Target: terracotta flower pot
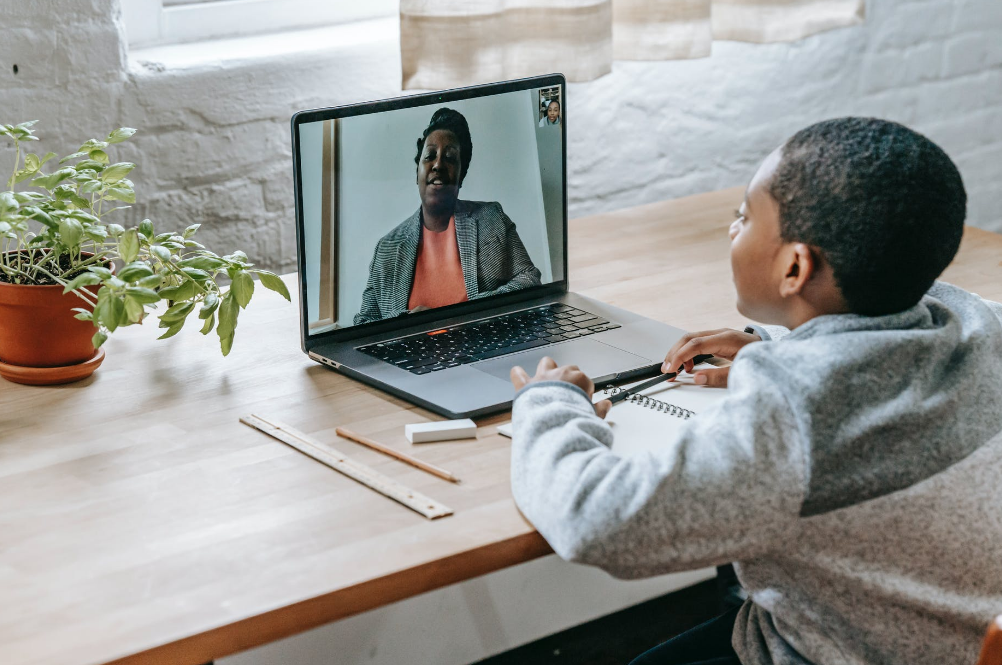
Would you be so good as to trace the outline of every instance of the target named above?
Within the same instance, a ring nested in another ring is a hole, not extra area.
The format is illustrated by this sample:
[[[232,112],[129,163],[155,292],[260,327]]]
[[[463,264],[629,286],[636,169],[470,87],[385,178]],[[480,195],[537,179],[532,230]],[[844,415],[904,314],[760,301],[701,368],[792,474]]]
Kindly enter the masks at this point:
[[[19,285],[0,282],[0,363],[21,367],[54,368],[81,364],[95,358],[98,354],[91,341],[96,329],[92,323],[75,319],[72,308],[89,307],[82,299],[71,293],[64,294],[62,285]],[[96,296],[100,285],[84,287]]]

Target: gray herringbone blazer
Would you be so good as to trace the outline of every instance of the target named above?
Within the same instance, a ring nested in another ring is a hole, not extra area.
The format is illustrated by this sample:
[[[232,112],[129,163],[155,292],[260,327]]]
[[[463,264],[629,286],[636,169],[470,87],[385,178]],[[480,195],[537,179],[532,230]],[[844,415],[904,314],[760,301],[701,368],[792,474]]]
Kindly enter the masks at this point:
[[[533,264],[515,229],[515,225],[497,202],[458,201],[454,215],[457,240],[468,300],[517,290],[541,284],[541,273]],[[356,325],[393,317],[406,312],[413,281],[421,233],[421,207],[410,217],[378,241],[369,270],[368,282],[363,293],[361,309],[353,318]]]

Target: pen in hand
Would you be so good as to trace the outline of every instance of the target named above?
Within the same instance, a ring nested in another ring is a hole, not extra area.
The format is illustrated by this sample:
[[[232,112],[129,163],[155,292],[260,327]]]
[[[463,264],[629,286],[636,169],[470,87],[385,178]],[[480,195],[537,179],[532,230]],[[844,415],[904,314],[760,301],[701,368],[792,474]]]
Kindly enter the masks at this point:
[[[648,389],[659,384],[670,380],[676,377],[678,373],[682,371],[681,365],[677,372],[669,372],[637,385],[628,390],[620,392],[608,398],[611,403],[615,404],[628,398],[633,395]],[[695,366],[713,357],[712,354],[702,354],[695,356],[692,360]]]

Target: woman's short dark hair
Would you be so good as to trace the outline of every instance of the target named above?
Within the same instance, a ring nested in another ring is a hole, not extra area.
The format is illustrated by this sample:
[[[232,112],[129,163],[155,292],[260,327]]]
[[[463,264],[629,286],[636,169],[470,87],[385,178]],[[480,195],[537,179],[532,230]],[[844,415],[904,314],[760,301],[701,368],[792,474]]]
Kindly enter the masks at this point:
[[[463,115],[457,111],[447,108],[439,108],[433,115],[428,125],[423,132],[421,137],[417,141],[417,153],[415,157],[415,164],[419,163],[425,141],[429,134],[437,130],[446,130],[451,132],[456,136],[460,146],[461,169],[458,183],[461,185],[467,173],[472,159],[473,145],[468,123]]]
[[[780,205],[780,235],[785,242],[802,242],[816,248],[832,268],[835,280],[852,312],[872,316],[899,312],[916,304],[952,260],[958,250],[963,232],[967,198],[960,172],[945,152],[929,139],[897,123],[871,118],[848,117],[820,122],[798,132],[782,146],[782,157],[770,184],[770,193]]]

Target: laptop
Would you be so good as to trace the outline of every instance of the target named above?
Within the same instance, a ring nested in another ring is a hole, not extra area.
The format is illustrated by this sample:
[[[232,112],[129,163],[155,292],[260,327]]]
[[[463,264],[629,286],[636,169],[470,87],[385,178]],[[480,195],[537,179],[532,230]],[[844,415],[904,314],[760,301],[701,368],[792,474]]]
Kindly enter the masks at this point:
[[[302,348],[315,362],[449,418],[477,417],[509,409],[515,393],[508,374],[518,364],[532,373],[542,356],[579,367],[599,385],[656,375],[666,352],[684,331],[569,291],[566,146],[567,108],[565,77],[558,74],[297,113],[291,120],[295,188]]]

